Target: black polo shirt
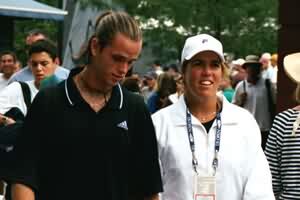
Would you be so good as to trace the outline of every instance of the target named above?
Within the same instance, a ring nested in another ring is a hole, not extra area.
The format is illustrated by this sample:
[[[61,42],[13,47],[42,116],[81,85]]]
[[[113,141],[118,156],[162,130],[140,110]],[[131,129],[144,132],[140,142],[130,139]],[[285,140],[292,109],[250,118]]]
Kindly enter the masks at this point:
[[[74,69],[67,80],[61,83],[56,87],[43,90],[38,93],[25,120],[24,131],[17,148],[20,157],[17,171],[11,179],[25,184],[33,188],[37,195],[38,199],[44,200],[89,199],[120,200],[127,200],[129,196],[134,196],[139,199],[162,191],[162,186],[158,160],[157,144],[154,129],[151,118],[142,98],[121,88],[118,84],[113,89],[111,97],[106,106],[97,113],[83,100],[72,78],[75,74],[79,73],[81,69]]]

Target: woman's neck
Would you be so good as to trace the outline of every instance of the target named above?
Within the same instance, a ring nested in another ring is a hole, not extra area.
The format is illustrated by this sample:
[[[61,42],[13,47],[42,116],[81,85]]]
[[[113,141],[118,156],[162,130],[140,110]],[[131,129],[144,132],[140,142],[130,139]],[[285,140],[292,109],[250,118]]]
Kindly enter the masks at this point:
[[[200,98],[197,99],[186,97],[185,98],[186,103],[189,110],[193,115],[194,116],[199,119],[200,122],[206,122],[212,120],[216,115],[219,109],[217,96],[214,96],[216,97],[202,99]]]

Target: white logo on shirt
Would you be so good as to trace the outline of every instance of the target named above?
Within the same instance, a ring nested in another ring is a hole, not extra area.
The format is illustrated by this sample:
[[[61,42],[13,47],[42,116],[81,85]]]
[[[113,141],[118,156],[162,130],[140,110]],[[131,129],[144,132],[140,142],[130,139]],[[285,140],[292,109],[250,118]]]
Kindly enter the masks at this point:
[[[126,130],[128,130],[127,122],[125,121],[124,121],[120,123],[116,126],[122,128]]]

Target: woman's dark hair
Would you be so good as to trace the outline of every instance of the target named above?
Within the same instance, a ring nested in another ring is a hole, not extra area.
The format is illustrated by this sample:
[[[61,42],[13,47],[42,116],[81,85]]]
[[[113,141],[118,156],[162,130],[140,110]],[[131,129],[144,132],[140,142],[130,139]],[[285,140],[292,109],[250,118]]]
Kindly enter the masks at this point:
[[[158,98],[156,104],[158,109],[162,108],[166,106],[166,101],[165,101],[168,97],[170,95],[174,93],[176,93],[176,82],[173,76],[167,73],[161,73],[158,78],[156,91],[158,95]]]

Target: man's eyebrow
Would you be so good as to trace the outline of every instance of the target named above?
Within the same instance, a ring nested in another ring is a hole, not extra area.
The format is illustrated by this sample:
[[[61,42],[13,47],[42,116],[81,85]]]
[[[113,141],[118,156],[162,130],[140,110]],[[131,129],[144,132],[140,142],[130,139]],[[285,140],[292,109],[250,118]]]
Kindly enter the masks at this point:
[[[117,58],[128,59],[131,61],[135,61],[139,58],[137,57],[131,58],[128,56],[118,53],[113,53],[112,56]]]

